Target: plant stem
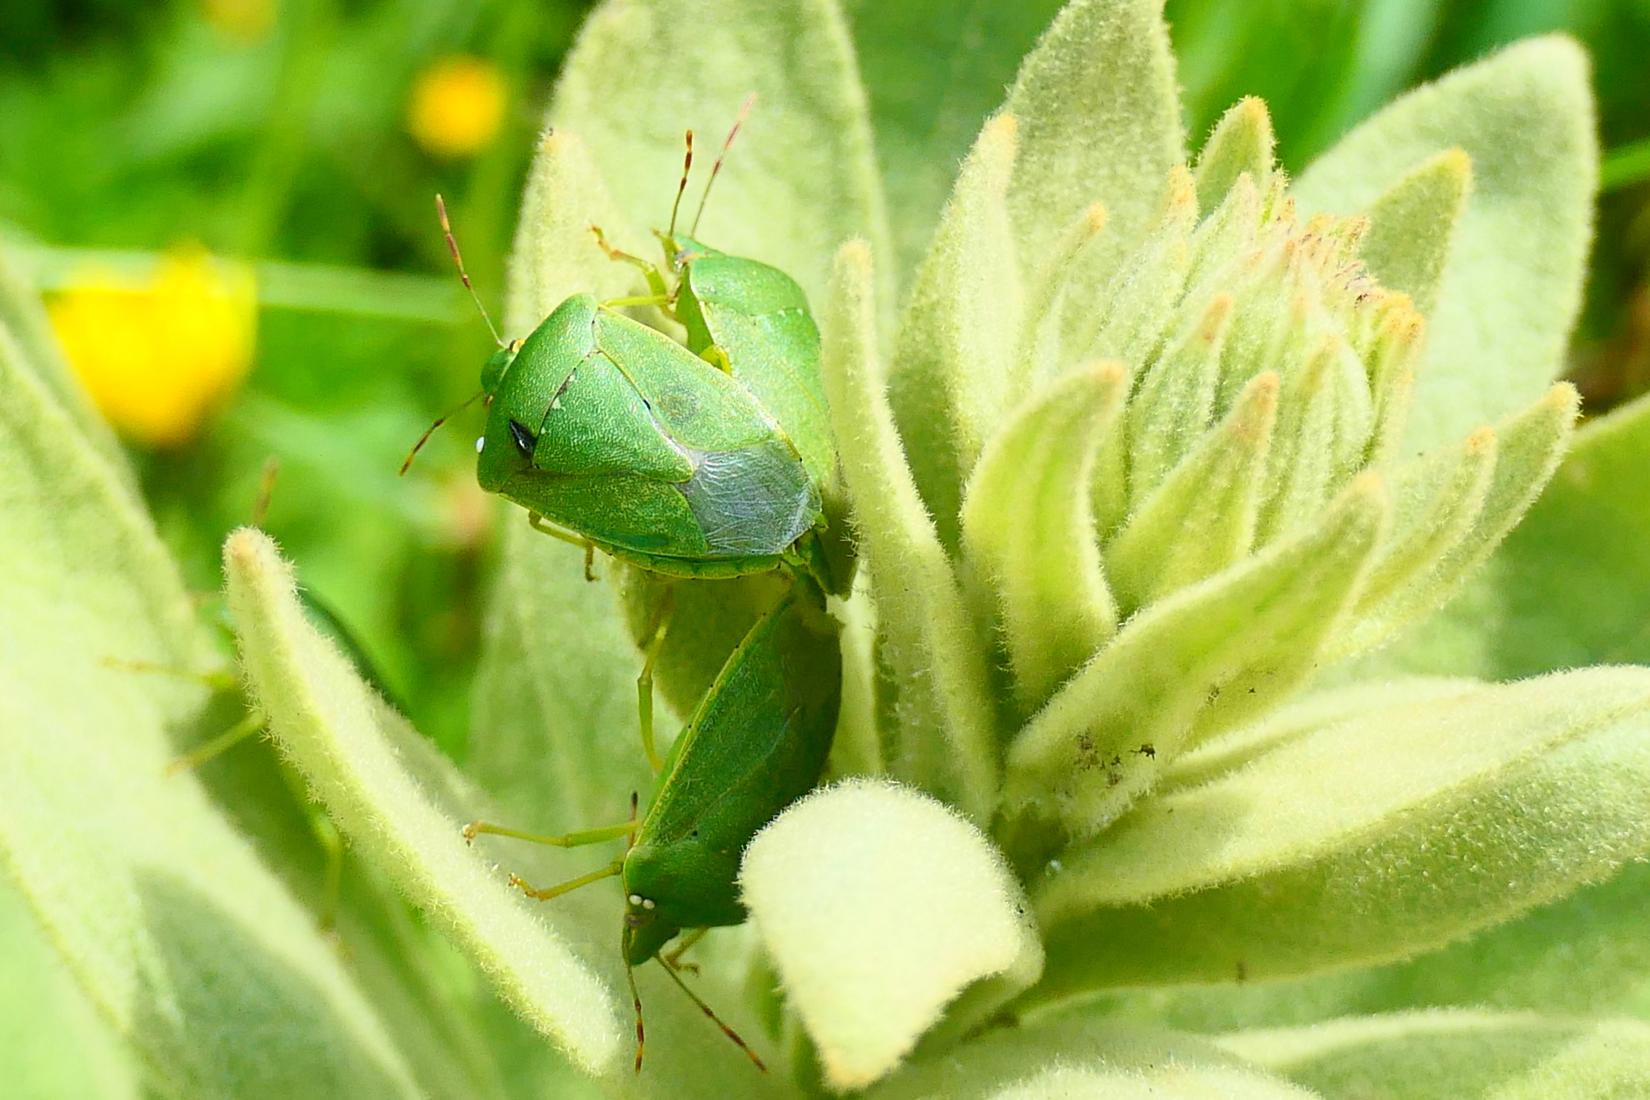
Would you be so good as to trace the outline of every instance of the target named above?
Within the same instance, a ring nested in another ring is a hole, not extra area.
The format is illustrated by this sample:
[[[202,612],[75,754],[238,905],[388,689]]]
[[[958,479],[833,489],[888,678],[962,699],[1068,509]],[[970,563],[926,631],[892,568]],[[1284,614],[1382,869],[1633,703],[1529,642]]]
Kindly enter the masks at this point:
[[[262,308],[339,313],[369,317],[448,325],[468,318],[456,280],[441,277],[309,263],[266,261],[251,264],[258,302]],[[84,280],[88,271],[100,269],[137,280],[150,276],[162,258],[159,253],[134,250],[111,250],[19,244],[10,251],[29,280],[41,290],[62,290]]]

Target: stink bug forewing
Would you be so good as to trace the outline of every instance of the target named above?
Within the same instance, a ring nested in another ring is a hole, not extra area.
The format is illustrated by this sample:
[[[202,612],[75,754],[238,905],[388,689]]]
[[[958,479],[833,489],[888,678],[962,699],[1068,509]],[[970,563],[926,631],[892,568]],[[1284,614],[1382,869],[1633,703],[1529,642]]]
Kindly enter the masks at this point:
[[[759,621],[731,656],[678,739],[658,791],[627,858],[624,872],[627,892],[655,900],[657,919],[679,928],[738,923],[745,918],[734,881],[741,853],[755,832],[817,783],[830,749],[840,705],[840,652],[835,632],[813,593],[793,590]]]
[[[714,344],[726,353],[736,380],[746,387],[770,414],[799,453],[816,483],[828,481],[834,472],[835,455],[819,362],[819,335],[801,287],[785,273],[760,262],[709,250],[687,241],[677,313],[687,330],[688,347],[700,354]]]

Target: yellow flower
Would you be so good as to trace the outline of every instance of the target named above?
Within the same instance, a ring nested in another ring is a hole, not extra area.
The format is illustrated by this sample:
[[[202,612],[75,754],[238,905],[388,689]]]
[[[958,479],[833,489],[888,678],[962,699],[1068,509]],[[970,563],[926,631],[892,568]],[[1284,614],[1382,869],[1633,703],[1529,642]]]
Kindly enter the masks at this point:
[[[253,43],[265,37],[274,25],[277,7],[276,0],[202,0],[202,9],[207,22],[225,36],[243,43]]]
[[[488,145],[498,132],[503,118],[506,96],[503,80],[496,67],[486,60],[470,56],[453,56],[437,60],[422,72],[415,82],[409,107],[408,128],[415,140],[428,152],[441,157],[471,156]]]
[[[150,278],[137,280],[91,269],[48,303],[52,323],[71,365],[101,412],[122,435],[155,448],[177,446],[193,438],[207,416],[238,386],[250,367],[256,320],[254,285],[249,269],[214,260],[199,249],[180,249],[166,256]]]

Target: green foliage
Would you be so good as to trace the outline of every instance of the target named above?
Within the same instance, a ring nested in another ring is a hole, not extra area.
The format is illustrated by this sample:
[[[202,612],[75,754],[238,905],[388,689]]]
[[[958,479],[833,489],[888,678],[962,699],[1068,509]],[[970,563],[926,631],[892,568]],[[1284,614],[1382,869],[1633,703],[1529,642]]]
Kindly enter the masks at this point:
[[[157,1085],[176,1095],[251,1095],[264,1090],[416,1096],[418,1089],[379,1017],[299,904],[191,776],[168,777],[174,735],[192,728],[206,694],[199,686],[146,675],[116,662],[148,662],[188,670],[202,667],[211,652],[179,576],[125,478],[86,438],[21,356],[0,362],[0,490],[8,506],[0,560],[10,593],[0,614],[8,647],[0,672],[5,741],[0,751],[0,859],[105,1022],[121,1037]],[[236,1011],[226,1016],[221,996],[233,989]]]
[[[593,11],[562,69],[519,204],[503,334],[524,335],[571,293],[636,294],[636,270],[603,257],[588,228],[637,253],[667,218],[686,128],[719,137],[749,91],[758,99],[696,237],[795,275],[818,313],[840,508],[861,564],[853,589],[832,598],[844,648],[833,784],[783,811],[749,848],[741,879],[752,923],[707,937],[690,983],[774,1065],[760,1077],[657,970],[641,969],[649,1064],[633,1077],[616,900],[602,885],[534,910],[504,885],[504,869],[545,884],[597,867],[588,855],[463,844],[458,825],[480,814],[548,833],[613,822],[651,779],[635,745],[637,645],[660,595],[654,580],[538,537],[511,511],[489,557],[477,552],[498,511],[453,520],[463,438],[435,444],[415,482],[388,474],[422,419],[469,389],[485,348],[412,320],[430,287],[309,267],[263,267],[263,359],[249,393],[195,450],[128,464],[76,389],[21,281],[0,284],[0,725],[0,860],[18,889],[0,927],[23,991],[0,1000],[0,1033],[28,1047],[38,1088],[174,1095],[794,1095],[854,1087],[867,1096],[1583,1096],[1650,1088],[1643,920],[1650,688],[1644,661],[1646,404],[1574,428],[1579,395],[1556,379],[1580,304],[1598,168],[1587,58],[1566,38],[1538,38],[1489,55],[1337,134],[1411,80],[1531,22],[1514,0],[1493,3],[1476,38],[1454,4],[1218,5],[1191,0],[1004,5],[608,0]],[[159,166],[199,149],[239,149],[255,170],[231,203],[192,182],[206,236],[251,255],[445,261],[382,156],[351,158],[349,141],[400,109],[385,43],[457,41],[438,4],[407,26],[400,3],[372,18],[306,2],[199,96],[152,96],[134,128]],[[243,700],[109,659],[213,672],[223,660],[183,585],[253,495],[251,469],[273,448],[289,467],[270,519],[306,578],[362,631],[411,715],[397,715],[302,617],[292,566],[259,531],[237,531],[221,555],[248,689],[279,750],[241,748],[198,775],[162,776],[168,760],[244,714]],[[657,672],[666,705],[687,715],[781,578],[685,584]],[[63,184],[82,206],[131,187],[134,208],[100,240],[67,215],[30,221],[54,245],[21,251],[23,276],[63,275],[75,244],[155,243],[157,198],[130,168]],[[454,212],[484,293],[499,267],[512,174],[534,117],[517,111],[510,140],[475,162]],[[498,2],[480,14],[516,93],[548,51],[536,5]],[[198,37],[163,54],[157,89],[181,89],[216,56]],[[0,155],[46,147],[39,103],[0,137]],[[70,115],[121,84],[121,65],[100,54]],[[337,830],[349,842],[340,895],[329,899],[323,867]],[[316,294],[372,319],[289,310]],[[274,89],[255,127],[237,120],[255,87]],[[44,96],[0,80],[0,111]],[[38,85],[62,91],[72,69],[50,61]],[[16,193],[0,187],[0,214],[28,221]],[[631,315],[679,338],[663,311]]]

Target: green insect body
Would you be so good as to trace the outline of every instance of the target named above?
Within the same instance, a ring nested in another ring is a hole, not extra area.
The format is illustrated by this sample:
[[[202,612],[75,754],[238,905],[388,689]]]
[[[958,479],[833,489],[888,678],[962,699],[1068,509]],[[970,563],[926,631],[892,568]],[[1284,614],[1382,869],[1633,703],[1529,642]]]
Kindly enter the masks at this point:
[[[524,340],[492,357],[482,374],[490,412],[478,463],[478,481],[561,529],[632,565],[672,576],[706,578],[741,576],[801,564],[827,591],[840,591],[842,566],[828,566],[817,542],[829,526],[822,491],[836,465],[819,373],[819,336],[800,286],[774,267],[710,250],[694,241],[665,239],[678,278],[674,294],[664,293],[664,278],[649,264],[650,280],[687,332],[686,346],[582,294],[569,297]]]
[[[622,945],[627,963],[635,966],[653,957],[682,930],[739,924],[747,917],[735,885],[741,854],[753,835],[790,803],[814,787],[824,767],[839,712],[841,660],[835,628],[811,593],[793,590],[759,620],[730,658],[674,744],[650,806],[622,862],[621,876],[627,899]]]
[[[841,687],[839,627],[826,609],[826,595],[846,592],[854,565],[831,499],[836,460],[819,365],[819,334],[801,287],[778,268],[711,248],[673,229],[659,235],[666,254],[663,268],[600,244],[610,256],[641,268],[651,294],[604,305],[588,294],[571,295],[528,336],[493,355],[481,373],[489,408],[486,433],[478,443],[479,484],[523,506],[561,535],[665,578],[718,581],[779,571],[791,580],[719,667],[663,761],[643,819],[550,838],[479,822],[465,830],[569,846],[627,838],[625,855],[593,873],[541,890],[516,881],[530,896],[547,899],[605,877],[618,876],[625,891],[621,952],[628,970],[654,958],[713,1020],[714,1014],[683,981],[668,945],[681,934],[745,921],[736,880],[743,851],[756,832],[820,781],[838,718]],[[651,672],[671,600],[667,593],[644,643],[649,658],[637,688],[644,744],[652,760]],[[617,311],[638,303],[657,306],[684,331],[682,343]],[[641,1064],[641,1007],[637,1000],[637,1069]],[[760,1065],[749,1046],[717,1022]]]

